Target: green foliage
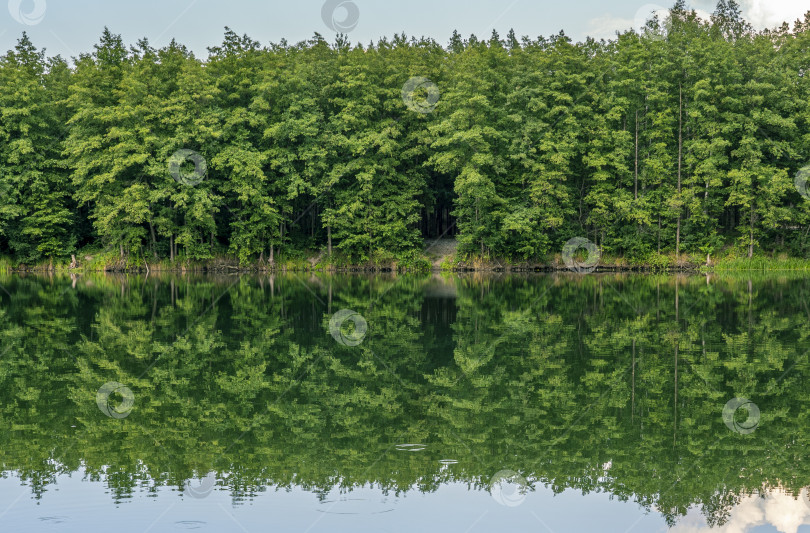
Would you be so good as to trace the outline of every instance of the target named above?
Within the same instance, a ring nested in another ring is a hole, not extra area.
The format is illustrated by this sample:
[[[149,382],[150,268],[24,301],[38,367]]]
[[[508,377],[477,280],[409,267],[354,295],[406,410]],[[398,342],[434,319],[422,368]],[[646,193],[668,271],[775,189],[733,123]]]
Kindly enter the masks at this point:
[[[181,488],[188,479],[213,472],[236,501],[272,487],[324,492],[373,485],[390,492],[435,491],[444,483],[463,483],[482,491],[506,460],[535,486],[608,493],[618,499],[634,501],[674,522],[693,506],[720,523],[725,515],[710,502],[777,487],[798,493],[810,480],[810,465],[798,459],[810,452],[808,387],[810,336],[806,327],[807,275],[786,273],[725,276],[461,276],[265,276],[256,278],[173,276],[0,276],[0,419],[0,461],[4,477],[21,479],[36,498],[48,498],[57,474],[79,472],[103,482],[116,502],[139,492]],[[741,395],[757,403],[763,417],[755,433],[740,436],[723,425],[724,403]],[[368,321],[367,335],[357,347],[342,346],[328,333],[329,318],[340,309],[354,309]],[[122,383],[134,392],[134,408],[125,419],[109,419],[96,406],[96,391],[110,380]],[[423,453],[396,452],[395,443],[425,443]],[[437,462],[447,457],[461,460],[447,470]]]
[[[404,259],[422,250],[425,239],[447,235],[458,239],[460,256],[534,262],[557,254],[571,237],[587,237],[609,255],[638,261],[647,257],[705,255],[732,245],[749,258],[764,252],[810,258],[810,204],[792,183],[799,169],[810,163],[810,78],[806,52],[810,38],[810,13],[795,25],[756,33],[741,16],[737,2],[722,0],[708,21],[678,1],[663,20],[652,19],[642,32],[628,31],[609,41],[573,42],[564,34],[536,38],[453,36],[446,48],[432,40],[397,35],[366,45],[353,45],[342,35],[330,44],[317,34],[307,42],[262,44],[227,29],[222,43],[200,59],[176,42],[156,50],[144,39],[129,48],[107,28],[92,52],[78,56],[73,67],[36,49],[26,35],[0,59],[0,249],[21,263],[59,262],[87,244],[117,252],[116,264],[127,264],[130,256],[155,261],[207,261],[227,253],[241,263],[280,266],[279,257],[308,250],[341,255],[354,264],[379,263],[382,256]],[[179,150],[193,152],[206,162],[207,173],[191,184],[170,174],[169,162]],[[430,80],[436,89],[402,96],[412,79]],[[413,109],[429,93],[439,98],[432,106]]]

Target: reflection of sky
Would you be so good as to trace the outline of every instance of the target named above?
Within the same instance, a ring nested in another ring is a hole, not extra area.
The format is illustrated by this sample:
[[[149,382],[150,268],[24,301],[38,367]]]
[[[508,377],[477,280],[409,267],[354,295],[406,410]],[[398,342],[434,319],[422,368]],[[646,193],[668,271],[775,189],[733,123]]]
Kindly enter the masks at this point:
[[[118,533],[156,533],[189,529],[222,532],[231,531],[253,533],[272,531],[325,532],[452,532],[467,533],[501,531],[523,531],[561,533],[595,532],[644,533],[667,532],[665,522],[655,511],[648,513],[634,503],[616,501],[606,494],[583,494],[569,490],[555,496],[550,490],[542,487],[528,494],[524,502],[516,507],[500,506],[487,492],[470,490],[463,484],[444,485],[435,493],[410,492],[406,496],[384,495],[378,490],[366,488],[343,494],[333,491],[321,503],[313,493],[296,488],[290,491],[270,489],[249,502],[233,506],[228,491],[216,491],[203,499],[182,497],[171,489],[162,488],[157,497],[139,493],[117,506],[103,483],[84,481],[81,471],[71,476],[59,476],[57,486],[51,486],[38,504],[32,497],[30,487],[21,487],[18,477],[0,480],[0,530],[19,532],[79,532],[108,530]],[[732,510],[728,523],[720,528],[709,528],[699,511],[693,508],[669,533],[810,533],[810,503],[775,492],[764,498],[748,497]]]
[[[444,485],[435,493],[410,492],[406,496],[384,495],[378,490],[366,488],[343,494],[333,491],[321,503],[313,493],[298,489],[277,491],[270,489],[250,502],[234,506],[227,491],[216,491],[203,499],[182,497],[171,489],[162,488],[157,498],[141,492],[117,506],[103,483],[83,481],[81,472],[70,476],[59,476],[57,486],[51,486],[39,503],[32,499],[30,487],[21,487],[18,478],[0,479],[0,529],[13,532],[42,531],[79,532],[109,530],[118,533],[142,533],[184,530],[264,532],[268,531],[331,532],[450,532],[533,531],[559,533],[596,532],[650,533],[667,531],[664,521],[656,512],[646,513],[637,504],[617,501],[606,494],[582,494],[571,489],[556,496],[544,487],[528,494],[524,502],[516,507],[500,506],[487,492],[470,490],[463,484]],[[699,511],[693,509],[670,533],[810,533],[810,505],[781,493],[772,493],[766,498],[748,497],[732,510],[729,522],[721,528],[709,529]]]
[[[772,532],[787,533],[810,532],[810,503],[802,497],[798,499],[775,490],[766,497],[753,496],[745,498],[731,511],[728,522],[719,528],[709,528],[699,512],[691,511],[688,516],[675,527],[671,529],[671,533],[702,533],[710,531],[714,533],[731,533]]]
[[[62,532],[113,531],[117,533],[156,533],[194,528],[199,531],[296,532],[451,532],[468,533],[501,531],[564,532],[624,532],[633,527],[631,531],[641,533],[666,531],[665,523],[655,512],[647,514],[636,504],[611,500],[607,494],[583,494],[569,490],[555,497],[549,489],[541,488],[528,494],[524,502],[516,507],[501,506],[486,492],[470,490],[463,483],[444,486],[434,493],[409,492],[405,497],[383,496],[377,489],[364,489],[341,495],[333,491],[323,504],[311,493],[298,489],[276,492],[271,489],[250,502],[233,507],[228,493],[216,491],[204,499],[184,498],[164,487],[158,497],[148,497],[142,492],[117,506],[103,483],[83,481],[81,472],[70,477],[60,476],[57,488],[51,487],[38,506],[31,496],[30,487],[21,487],[18,478],[0,480],[0,513],[11,507],[0,519],[0,530],[19,532]]]

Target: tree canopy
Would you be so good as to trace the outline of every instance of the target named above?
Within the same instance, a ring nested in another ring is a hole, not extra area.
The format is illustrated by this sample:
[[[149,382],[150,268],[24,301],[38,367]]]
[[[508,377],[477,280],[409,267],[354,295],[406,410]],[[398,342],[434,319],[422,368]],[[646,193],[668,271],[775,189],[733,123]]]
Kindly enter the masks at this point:
[[[810,160],[810,17],[771,30],[753,31],[734,0],[721,0],[708,21],[676,2],[664,19],[653,17],[643,29],[624,32],[609,40],[574,42],[563,33],[547,37],[463,37],[455,32],[446,47],[431,39],[397,35],[364,45],[351,43],[341,34],[330,44],[318,33],[309,41],[266,45],[227,29],[223,42],[201,60],[176,41],[158,50],[144,39],[129,47],[108,29],[93,49],[69,62],[37,50],[25,34],[0,60],[0,251],[22,262],[53,261],[85,248],[114,249],[123,257],[205,260],[227,254],[243,262],[270,261],[293,251],[334,252],[356,261],[418,255],[426,238],[457,235],[463,254],[531,261],[556,253],[573,237],[588,237],[608,253],[642,260],[657,253],[713,253],[728,247],[750,256],[759,251],[809,257],[810,203],[793,179]]]

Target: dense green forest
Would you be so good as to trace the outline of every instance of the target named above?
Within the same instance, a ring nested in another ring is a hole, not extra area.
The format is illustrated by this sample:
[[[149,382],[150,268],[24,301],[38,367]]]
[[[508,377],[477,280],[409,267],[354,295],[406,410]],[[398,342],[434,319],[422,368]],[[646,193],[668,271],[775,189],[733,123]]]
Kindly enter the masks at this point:
[[[266,46],[231,31],[201,60],[176,41],[158,50],[143,39],[129,47],[107,29],[93,51],[71,60],[47,56],[24,35],[0,60],[0,253],[27,264],[64,261],[72,254],[111,252],[129,261],[204,261],[227,255],[243,263],[274,262],[294,254],[337,255],[358,262],[420,257],[426,239],[456,235],[462,255],[532,261],[559,253],[570,238],[589,238],[606,253],[645,262],[658,254],[782,254],[810,257],[810,206],[801,170],[810,162],[810,12],[794,24],[757,32],[743,19],[735,0],[721,0],[710,20],[703,20],[680,0],[663,20],[653,17],[642,31],[628,31],[609,41],[574,42],[564,34],[534,38],[494,34],[485,39],[454,34],[447,45],[401,35],[360,46],[339,34],[331,45],[319,35],[295,45],[284,41]]]
[[[473,490],[486,490],[493,474],[507,468],[524,475],[530,487],[608,493],[620,500],[635,501],[673,522],[697,505],[713,523],[722,523],[735,503],[745,495],[778,487],[796,494],[810,483],[810,431],[805,422],[810,414],[810,335],[806,326],[809,280],[793,272],[782,277],[626,276],[448,277],[444,282],[428,276],[170,276],[0,276],[0,475],[19,477],[35,497],[47,499],[59,474],[75,472],[107,485],[111,499],[121,503],[139,492],[156,495],[216,471],[219,486],[239,502],[265,491],[296,486],[320,494],[372,485],[389,493],[432,492],[447,483],[465,483]],[[328,332],[329,317],[341,309],[355,309],[366,318],[369,331],[359,346],[341,346]],[[728,399],[748,397],[761,409],[760,426],[750,435],[729,431],[720,415]],[[135,402],[127,418],[112,419],[97,408],[96,391],[110,380],[132,389]],[[399,443],[422,443],[426,448],[420,453],[397,452]],[[460,461],[446,469],[438,461],[448,458]]]

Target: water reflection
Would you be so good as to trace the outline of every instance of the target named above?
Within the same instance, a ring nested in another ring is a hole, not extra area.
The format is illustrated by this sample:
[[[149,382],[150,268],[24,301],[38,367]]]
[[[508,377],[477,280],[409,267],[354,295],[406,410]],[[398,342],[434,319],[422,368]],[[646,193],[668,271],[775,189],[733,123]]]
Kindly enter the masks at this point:
[[[43,500],[62,474],[81,472],[85,479],[104,483],[115,503],[129,502],[135,494],[166,495],[165,487],[196,500],[224,490],[237,506],[267,491],[300,489],[317,494],[322,502],[335,501],[333,492],[373,487],[384,496],[436,492],[443,486],[462,484],[470,491],[488,493],[505,507],[517,507],[537,491],[603,493],[659,514],[681,532],[722,525],[732,532],[767,523],[791,533],[810,516],[801,492],[808,483],[808,379],[808,282],[800,277],[572,276],[411,276],[339,277],[290,275],[271,277],[114,277],[1,277],[0,306],[0,457],[3,472],[20,478],[36,500]],[[365,513],[389,511],[396,503],[355,504]],[[344,309],[350,312],[337,330],[334,317]]]
[[[771,526],[781,533],[797,533],[802,525],[810,525],[810,509],[805,496],[798,498],[780,489],[763,490],[762,493],[743,497],[732,507],[721,525],[716,521],[710,521],[710,517],[701,516],[698,512],[691,512],[670,530],[673,533],[695,533],[712,531],[718,533],[747,533],[759,526]]]

